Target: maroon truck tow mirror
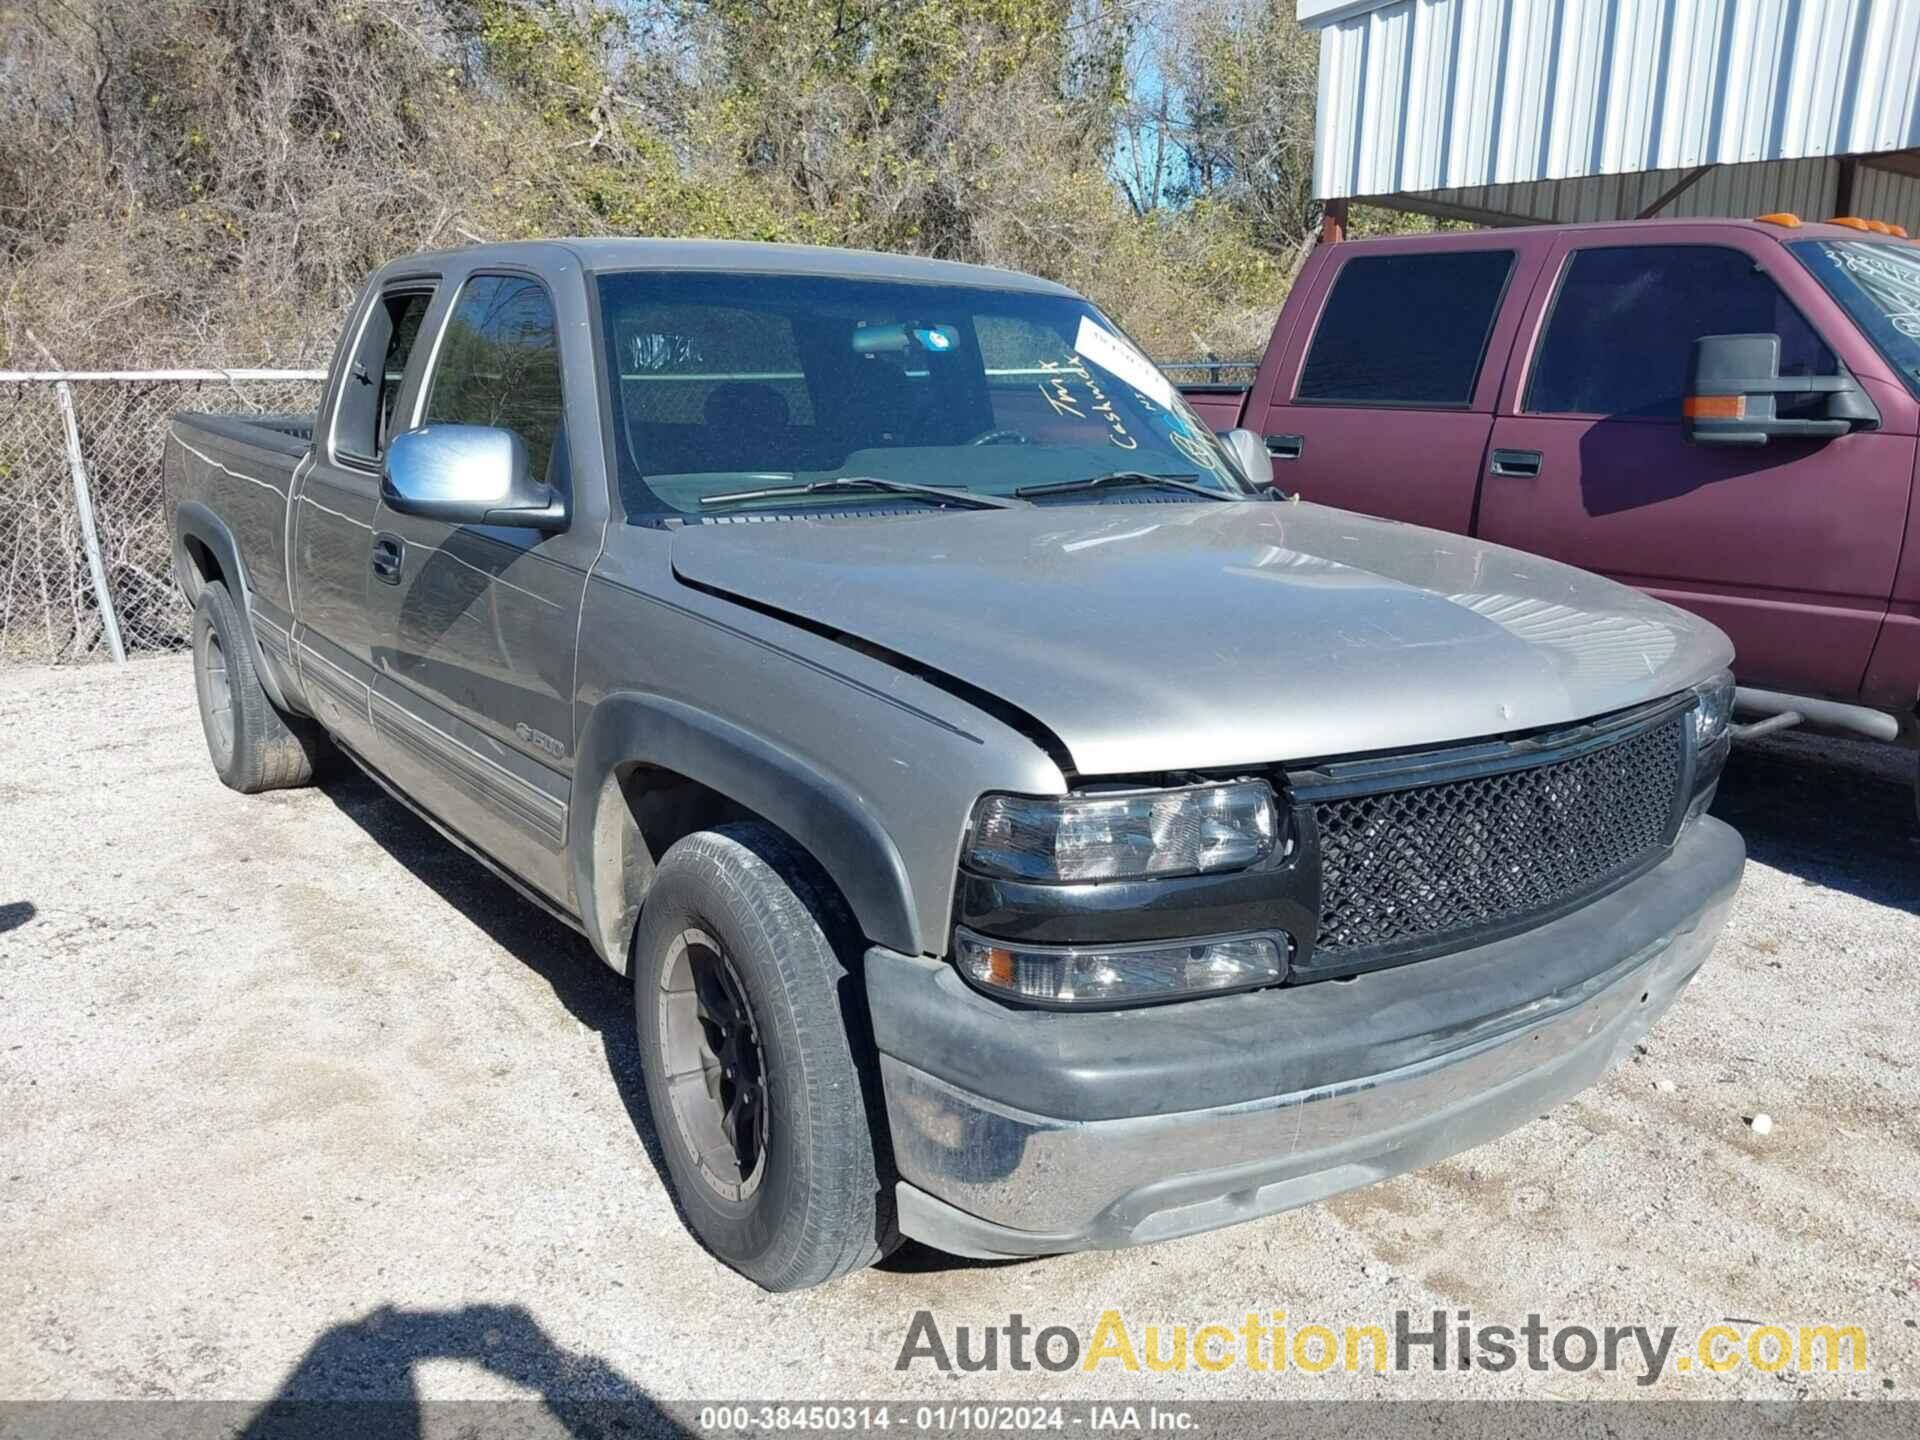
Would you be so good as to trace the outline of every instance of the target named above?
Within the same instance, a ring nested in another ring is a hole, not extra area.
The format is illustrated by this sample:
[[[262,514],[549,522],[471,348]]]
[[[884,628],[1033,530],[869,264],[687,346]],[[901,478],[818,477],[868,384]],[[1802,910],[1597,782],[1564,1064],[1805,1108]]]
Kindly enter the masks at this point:
[[[1695,445],[1751,447],[1767,444],[1772,438],[1831,439],[1858,429],[1878,428],[1880,417],[1870,398],[1848,371],[1829,376],[1781,376],[1779,372],[1780,337],[1774,333],[1704,336],[1693,343],[1687,390],[1681,406],[1686,440]],[[1816,396],[1826,397],[1817,414],[1780,417],[1778,397]]]

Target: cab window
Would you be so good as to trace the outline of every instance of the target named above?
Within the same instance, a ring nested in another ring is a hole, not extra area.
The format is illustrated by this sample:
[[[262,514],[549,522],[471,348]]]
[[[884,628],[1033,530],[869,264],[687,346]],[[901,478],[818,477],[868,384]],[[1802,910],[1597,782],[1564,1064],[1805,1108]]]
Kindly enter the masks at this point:
[[[368,315],[339,400],[334,431],[335,451],[344,459],[377,466],[392,432],[394,407],[424,319],[434,294],[431,286],[408,285],[385,290]]]
[[[518,434],[527,448],[530,473],[564,490],[564,477],[552,472],[564,459],[564,418],[556,320],[552,300],[543,286],[529,277],[479,274],[467,282],[448,321],[433,374],[424,417],[425,423],[453,423],[507,428]]]
[[[1368,407],[1465,408],[1470,402],[1513,265],[1514,251],[1502,250],[1453,250],[1352,257],[1342,265],[1314,334],[1295,396],[1297,402]]]
[[[1611,246],[1578,251],[1567,264],[1543,335],[1524,407],[1530,413],[1680,418],[1694,340],[1706,335],[1772,333],[1779,335],[1781,376],[1827,376],[1839,373],[1837,358],[1764,270],[1747,253],[1725,246]],[[1800,407],[1823,405],[1824,396],[1803,397]],[[1780,413],[1787,416],[1795,407],[1782,396]]]

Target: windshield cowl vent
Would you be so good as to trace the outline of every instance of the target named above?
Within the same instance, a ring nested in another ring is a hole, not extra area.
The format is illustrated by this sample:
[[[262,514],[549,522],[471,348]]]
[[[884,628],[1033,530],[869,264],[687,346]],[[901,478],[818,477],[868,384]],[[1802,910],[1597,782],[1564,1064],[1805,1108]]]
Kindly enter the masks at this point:
[[[797,520],[860,520],[937,513],[918,506],[890,506],[865,506],[857,509],[799,510],[761,512],[706,514],[677,517],[667,523],[687,526],[702,525],[731,525],[791,522]]]

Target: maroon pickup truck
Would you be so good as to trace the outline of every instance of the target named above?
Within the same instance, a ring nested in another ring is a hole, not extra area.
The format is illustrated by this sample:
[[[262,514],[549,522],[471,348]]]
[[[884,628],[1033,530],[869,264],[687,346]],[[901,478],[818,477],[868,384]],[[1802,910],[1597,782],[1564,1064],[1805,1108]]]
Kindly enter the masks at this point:
[[[1920,497],[1916,493],[1916,433],[1920,428],[1920,243],[1867,221],[1807,225],[1785,215],[1758,220],[1651,221],[1462,232],[1322,245],[1310,258],[1290,295],[1251,387],[1189,386],[1185,398],[1219,431],[1245,427],[1264,439],[1279,484],[1312,500],[1490,540],[1601,572],[1703,615],[1733,637],[1747,732],[1799,723],[1913,745],[1920,737]]]

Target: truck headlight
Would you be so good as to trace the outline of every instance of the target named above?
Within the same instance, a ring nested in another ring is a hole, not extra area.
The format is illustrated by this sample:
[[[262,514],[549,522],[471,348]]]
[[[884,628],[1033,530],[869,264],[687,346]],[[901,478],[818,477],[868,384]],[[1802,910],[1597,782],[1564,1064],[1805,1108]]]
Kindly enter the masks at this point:
[[[1268,935],[1177,944],[1067,947],[1033,946],[989,939],[960,928],[955,933],[955,956],[964,975],[981,988],[1033,1003],[1064,1006],[1126,1005],[1220,993],[1276,984],[1284,977],[1287,959],[1280,941]]]
[[[1726,740],[1731,723],[1735,692],[1735,681],[1731,672],[1724,671],[1694,687],[1697,702],[1693,715],[1693,730],[1696,748],[1703,750]]]
[[[1724,671],[1694,687],[1696,702],[1692,715],[1692,733],[1696,747],[1694,789],[1686,814],[1687,822],[1695,819],[1710,807],[1730,750],[1735,683],[1732,673]]]
[[[1278,824],[1273,792],[1264,781],[1250,781],[1155,791],[1101,793],[1044,798],[1003,795],[987,796],[975,807],[963,862],[974,871],[1032,882],[1066,883],[1207,873],[1244,868],[1263,860],[1275,847]]]

